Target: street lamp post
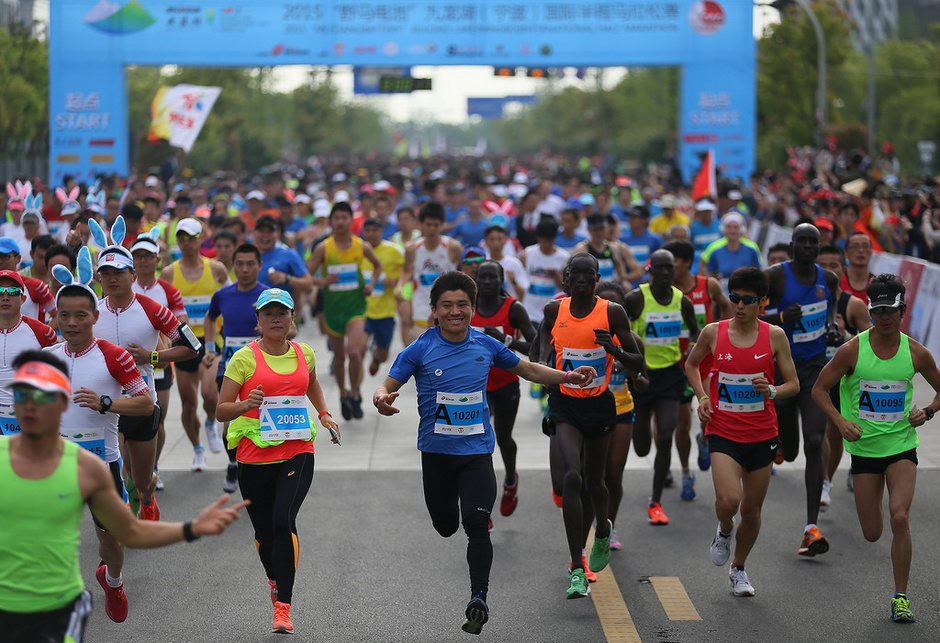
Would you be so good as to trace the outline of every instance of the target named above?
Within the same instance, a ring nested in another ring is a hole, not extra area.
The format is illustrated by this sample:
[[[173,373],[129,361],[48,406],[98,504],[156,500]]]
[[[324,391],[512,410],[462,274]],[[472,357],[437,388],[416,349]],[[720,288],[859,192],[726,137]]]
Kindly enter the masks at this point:
[[[817,42],[817,59],[818,81],[816,99],[816,129],[815,136],[817,146],[822,147],[827,120],[827,57],[826,53],[827,47],[825,35],[818,19],[807,0],[775,0],[768,5],[780,11],[795,3],[806,13],[813,27]]]

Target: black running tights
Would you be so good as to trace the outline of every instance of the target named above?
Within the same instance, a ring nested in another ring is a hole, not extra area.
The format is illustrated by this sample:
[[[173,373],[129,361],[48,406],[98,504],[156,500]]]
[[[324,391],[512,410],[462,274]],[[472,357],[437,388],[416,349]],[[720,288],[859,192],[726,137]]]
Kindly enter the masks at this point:
[[[291,603],[293,587],[299,550],[296,527],[296,517],[312,482],[314,471],[314,453],[302,453],[282,463],[266,464],[239,464],[239,484],[243,498],[252,502],[247,509],[254,530],[259,555],[268,579],[277,582],[278,602]]]

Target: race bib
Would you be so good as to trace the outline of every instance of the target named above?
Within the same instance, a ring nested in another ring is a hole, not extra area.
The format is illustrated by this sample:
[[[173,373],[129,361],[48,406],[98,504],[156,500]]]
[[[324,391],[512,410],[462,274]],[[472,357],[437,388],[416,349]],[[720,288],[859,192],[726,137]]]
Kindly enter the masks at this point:
[[[859,419],[877,422],[897,422],[905,419],[906,396],[908,384],[906,381],[881,381],[859,380]]]
[[[183,297],[184,306],[188,317],[188,323],[191,325],[200,326],[204,324],[205,318],[208,311],[211,300],[211,295],[196,295]]]
[[[611,392],[623,392],[626,388],[626,371],[620,370],[622,371],[615,371],[612,373],[608,387]]]
[[[20,427],[11,407],[0,408],[0,435],[7,436],[13,435],[20,432]]]
[[[700,330],[707,324],[707,316],[705,303],[695,303],[693,306],[695,317]],[[690,332],[688,328],[687,329],[684,324],[680,332],[680,338],[686,339],[690,337]]]
[[[549,298],[554,295],[557,290],[556,284],[553,278],[534,274],[530,276],[530,283],[528,292],[531,296]]]
[[[839,348],[840,347],[834,346],[828,346],[827,344],[826,351],[826,356],[827,360],[831,360],[835,355]]]
[[[61,437],[74,443],[96,455],[105,461],[106,455],[106,442],[105,429],[101,428],[69,429],[64,427],[59,429]]]
[[[828,301],[824,300],[816,303],[801,305],[802,318],[793,325],[793,343],[803,343],[812,341],[823,335],[825,331],[828,305]]]
[[[337,275],[339,281],[328,285],[328,290],[332,292],[340,292],[358,290],[360,283],[359,269],[357,264],[352,263],[350,264],[336,264],[327,266],[327,271],[328,275]]]
[[[436,396],[436,407],[434,430],[436,434],[457,436],[482,434],[485,430],[483,421],[484,405],[484,393],[480,392],[461,394],[438,392]]]
[[[730,374],[718,372],[718,410],[736,413],[754,412],[763,411],[765,407],[765,397],[756,390],[752,382],[754,378],[763,377],[763,373],[745,374]]]
[[[598,268],[601,281],[609,281],[613,279],[615,270],[614,261],[609,258],[598,259]]]
[[[153,377],[154,377],[154,381],[160,381],[164,379],[166,375],[165,374],[165,369],[156,369],[155,367]]]
[[[385,295],[386,291],[384,281],[386,278],[385,272],[383,271],[374,285],[370,295],[372,297],[381,297]]]
[[[265,396],[259,411],[259,416],[261,439],[265,441],[294,440],[309,440],[312,436],[310,417],[305,404],[305,396]]]
[[[574,370],[581,366],[589,366],[595,369],[596,377],[590,382],[581,386],[562,382],[561,387],[573,389],[588,389],[603,386],[606,381],[606,367],[607,353],[601,346],[590,349],[584,349],[562,348],[562,366],[561,370],[568,371]]]
[[[431,287],[436,279],[441,275],[437,272],[432,273],[423,273],[419,275],[418,280],[420,286],[425,287]]]
[[[222,354],[223,368],[226,366],[236,351],[245,346],[246,346],[256,339],[256,337],[226,337]]]
[[[680,336],[683,324],[680,311],[671,311],[667,312],[649,312],[645,313],[646,323],[644,343],[649,346],[660,345],[670,345],[676,342]]]

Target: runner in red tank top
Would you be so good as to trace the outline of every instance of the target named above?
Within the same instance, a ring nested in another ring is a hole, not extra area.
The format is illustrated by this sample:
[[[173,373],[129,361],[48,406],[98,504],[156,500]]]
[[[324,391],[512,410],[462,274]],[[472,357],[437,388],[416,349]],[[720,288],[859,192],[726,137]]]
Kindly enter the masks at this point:
[[[677,239],[665,243],[663,248],[673,253],[675,260],[675,275],[673,284],[692,302],[697,323],[700,329],[717,319],[726,319],[732,316],[731,306],[719,283],[715,278],[691,274],[695,258],[695,248],[689,240]],[[693,393],[687,385],[680,399],[678,420],[675,433],[675,442],[683,475],[680,499],[692,501],[695,497],[695,475],[690,471],[689,458],[691,449],[692,403]],[[703,429],[697,434],[698,466],[703,471],[709,470],[710,465],[707,444],[704,438]],[[688,355],[689,345],[689,331],[684,325],[680,337],[680,348],[684,356]],[[707,381],[712,365],[712,357],[708,355],[699,368],[703,381]]]
[[[768,489],[773,461],[778,444],[774,399],[794,396],[799,393],[799,385],[787,338],[783,330],[758,319],[761,304],[765,303],[769,285],[767,276],[759,268],[741,268],[732,273],[729,282],[730,300],[735,309],[732,319],[709,324],[702,332],[687,361],[685,369],[690,384],[699,400],[698,416],[706,426],[706,433],[712,461],[718,528],[710,548],[712,562],[722,567],[731,557],[731,538],[734,527],[734,517],[740,507],[741,515],[729,576],[734,595],[753,596],[755,592],[745,570],[746,559],[760,531],[760,510]],[[699,366],[707,355],[714,356],[710,395],[705,393]],[[775,362],[785,382],[778,387],[773,386]]]
[[[501,288],[505,278],[502,266],[497,261],[487,260],[478,265],[476,279],[478,288],[477,305],[470,324],[520,353],[527,355],[535,332],[527,312],[522,304],[506,294]],[[519,377],[513,373],[496,367],[491,367],[486,393],[495,435],[505,469],[505,476],[499,512],[504,516],[510,516],[517,506],[518,474],[516,470],[517,445],[511,436],[519,405],[520,393]]]

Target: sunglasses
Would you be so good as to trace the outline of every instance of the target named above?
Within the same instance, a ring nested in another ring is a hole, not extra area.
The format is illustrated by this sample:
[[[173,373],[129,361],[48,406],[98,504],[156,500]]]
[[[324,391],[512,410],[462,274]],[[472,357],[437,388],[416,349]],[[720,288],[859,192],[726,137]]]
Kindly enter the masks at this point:
[[[0,296],[4,295],[8,295],[12,297],[21,296],[23,291],[20,287],[0,287]]]
[[[900,310],[898,308],[891,306],[878,306],[873,308],[869,310],[871,316],[890,315]]]
[[[30,402],[37,405],[45,405],[50,404],[56,401],[58,394],[54,392],[48,392],[37,389],[29,388],[16,388],[12,390],[15,403],[24,404]]]
[[[761,298],[755,295],[740,295],[732,293],[728,297],[731,303],[734,304],[742,303],[745,305],[750,305],[755,304],[759,302]]]
[[[468,265],[479,264],[486,260],[486,257],[469,257],[461,260],[461,264]]]

